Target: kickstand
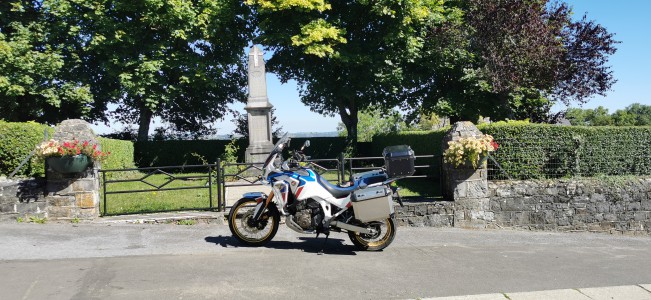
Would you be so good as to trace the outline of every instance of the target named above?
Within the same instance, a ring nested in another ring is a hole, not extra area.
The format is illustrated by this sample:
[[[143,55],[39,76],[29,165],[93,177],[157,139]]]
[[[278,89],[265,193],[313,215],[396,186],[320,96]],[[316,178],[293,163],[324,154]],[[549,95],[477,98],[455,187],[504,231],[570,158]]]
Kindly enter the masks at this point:
[[[326,235],[324,242],[322,245],[321,250],[316,254],[320,255],[323,255],[324,253],[325,247],[327,243],[329,237],[329,233],[324,234]]]

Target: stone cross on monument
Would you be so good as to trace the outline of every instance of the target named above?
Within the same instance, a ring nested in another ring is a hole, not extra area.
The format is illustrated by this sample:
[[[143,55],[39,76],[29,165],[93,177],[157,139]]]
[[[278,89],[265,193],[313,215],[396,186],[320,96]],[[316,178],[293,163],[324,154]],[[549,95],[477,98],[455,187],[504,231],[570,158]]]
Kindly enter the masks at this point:
[[[271,115],[270,111],[273,106],[269,103],[267,95],[265,65],[260,48],[254,45],[249,52],[248,69],[248,80],[249,94],[245,110],[247,110],[249,138],[249,145],[246,150],[245,155],[246,163],[264,162],[269,152],[273,149],[271,125]]]

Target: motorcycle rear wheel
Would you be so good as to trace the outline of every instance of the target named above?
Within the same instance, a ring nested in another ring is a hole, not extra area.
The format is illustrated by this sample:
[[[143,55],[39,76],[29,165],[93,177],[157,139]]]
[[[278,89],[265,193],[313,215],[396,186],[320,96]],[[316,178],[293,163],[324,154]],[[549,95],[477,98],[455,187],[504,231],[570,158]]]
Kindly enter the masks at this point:
[[[354,245],[361,250],[374,251],[379,251],[389,246],[394,239],[396,232],[396,227],[393,218],[390,217],[380,221],[371,222],[365,225],[374,229],[378,232],[373,235],[350,231],[348,233],[349,237]]]
[[[257,204],[256,200],[248,198],[244,198],[237,201],[232,207],[229,214],[228,219],[229,228],[234,237],[247,246],[262,246],[268,243],[276,234],[279,226],[280,216],[275,207],[268,207],[262,214],[257,224],[251,220]]]

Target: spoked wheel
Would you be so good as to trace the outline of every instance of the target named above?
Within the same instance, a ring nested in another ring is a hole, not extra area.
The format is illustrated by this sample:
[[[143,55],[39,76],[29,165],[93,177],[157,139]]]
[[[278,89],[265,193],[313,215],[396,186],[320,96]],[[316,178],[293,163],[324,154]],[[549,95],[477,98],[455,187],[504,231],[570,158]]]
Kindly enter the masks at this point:
[[[390,217],[381,221],[376,221],[368,223],[367,226],[375,230],[375,234],[367,234],[350,231],[348,233],[349,237],[354,245],[362,250],[375,251],[382,250],[391,244],[396,234],[396,229],[394,220]]]
[[[253,217],[257,203],[254,199],[244,198],[236,202],[231,209],[228,218],[229,229],[236,238],[243,243],[249,246],[262,246],[269,242],[275,235],[278,229],[279,221],[280,217],[278,211],[273,207],[265,210],[257,222],[253,220]]]

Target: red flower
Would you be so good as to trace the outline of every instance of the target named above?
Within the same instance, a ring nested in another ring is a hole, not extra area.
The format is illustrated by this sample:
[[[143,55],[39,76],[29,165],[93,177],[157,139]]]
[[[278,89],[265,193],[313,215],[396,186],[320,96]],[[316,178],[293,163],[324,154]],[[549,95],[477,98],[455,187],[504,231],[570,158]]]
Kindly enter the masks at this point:
[[[497,150],[499,146],[494,140],[492,142],[491,140],[491,145],[495,151],[496,150]]]

